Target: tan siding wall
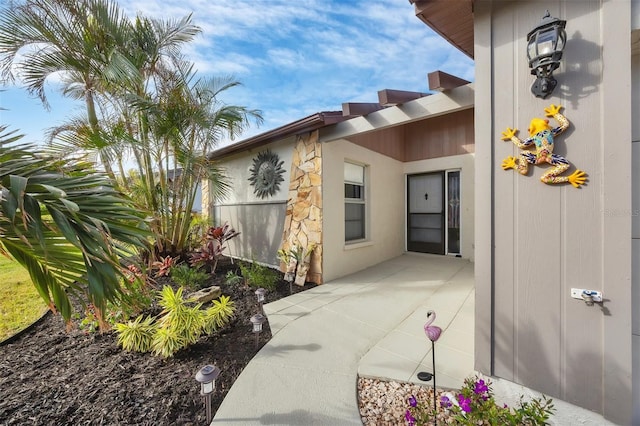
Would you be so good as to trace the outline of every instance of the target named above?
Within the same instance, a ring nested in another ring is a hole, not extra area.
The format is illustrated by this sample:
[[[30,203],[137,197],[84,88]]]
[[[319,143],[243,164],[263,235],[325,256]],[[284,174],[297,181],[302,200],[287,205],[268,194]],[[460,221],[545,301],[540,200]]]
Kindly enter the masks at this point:
[[[400,126],[348,137],[349,141],[358,145],[383,154],[400,161],[415,161],[441,157],[460,155],[474,152],[474,145],[473,108]]]
[[[629,2],[580,1],[500,2],[475,2],[477,82],[476,112],[477,228],[486,229],[476,233],[476,256],[477,312],[489,311],[493,293],[493,360],[480,353],[476,367],[537,390],[604,414],[620,424],[629,424],[631,380],[630,277],[630,168],[629,23]],[[552,103],[563,105],[572,128],[557,138],[556,153],[565,156],[574,166],[589,173],[589,184],[577,190],[569,185],[545,185],[538,180],[547,167],[536,165],[527,177],[500,168],[501,160],[520,151],[512,143],[499,140],[505,127],[519,127],[524,138],[531,117],[544,117],[544,108]],[[553,15],[567,20],[568,41],[556,91],[549,100],[534,98],[529,89],[533,80],[526,63],[526,34],[539,22],[546,8]],[[601,309],[570,298],[571,287],[602,290],[607,301]],[[482,312],[476,324],[476,348],[491,349],[487,324],[492,318]],[[479,266],[489,260],[491,267]]]
[[[482,84],[476,85],[475,103],[479,108],[475,115],[475,139],[478,143],[475,149],[475,194],[475,264],[474,268],[476,292],[475,304],[474,363],[476,370],[489,375],[494,374],[493,361],[493,273],[493,233],[494,229],[493,208],[493,175],[494,171],[493,148],[493,119],[492,115],[493,103],[492,70],[493,58],[491,42],[492,34],[491,4],[487,2],[477,2],[474,11],[474,24],[476,80]]]
[[[635,410],[634,424],[640,424],[640,52],[632,57],[632,112],[631,116],[633,121],[632,144],[633,159],[632,166],[633,171],[632,178],[633,201],[632,216],[632,262],[633,266],[632,303],[632,309],[633,315],[632,319],[633,371],[633,402]],[[636,19],[640,21],[640,4],[636,4]]]

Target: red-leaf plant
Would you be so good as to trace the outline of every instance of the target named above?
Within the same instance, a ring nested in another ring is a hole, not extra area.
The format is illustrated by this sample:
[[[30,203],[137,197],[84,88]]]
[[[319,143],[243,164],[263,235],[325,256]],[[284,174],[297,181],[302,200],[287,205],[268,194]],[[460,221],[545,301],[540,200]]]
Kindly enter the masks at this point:
[[[172,258],[171,256],[167,256],[162,258],[158,261],[153,262],[152,267],[159,269],[154,276],[157,277],[168,276],[172,267],[176,264],[178,257]]]
[[[205,264],[211,266],[211,273],[214,274],[219,258],[223,255],[223,251],[227,248],[223,244],[227,241],[241,234],[226,223],[222,226],[209,228],[206,233],[203,245],[199,250],[191,255],[190,263],[192,266]]]

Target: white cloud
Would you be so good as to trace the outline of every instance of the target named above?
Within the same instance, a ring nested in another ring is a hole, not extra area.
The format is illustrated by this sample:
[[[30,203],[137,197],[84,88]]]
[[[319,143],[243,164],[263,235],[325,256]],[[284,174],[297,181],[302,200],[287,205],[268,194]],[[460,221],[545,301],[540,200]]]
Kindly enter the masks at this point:
[[[223,94],[227,103],[263,110],[266,123],[259,129],[252,129],[247,136],[274,128],[323,110],[340,110],[343,102],[377,102],[377,91],[385,88],[405,90],[427,91],[427,73],[438,69],[468,79],[473,78],[473,62],[435,34],[415,16],[413,6],[406,0],[155,0],[120,0],[120,5],[131,18],[137,13],[160,19],[178,19],[192,13],[194,23],[202,28],[202,34],[183,49],[183,53],[194,62],[199,75],[227,76],[232,75],[244,84]]]
[[[305,60],[305,56],[300,52],[295,50],[284,48],[277,48],[273,49],[268,49],[267,54],[268,59],[272,64],[280,67],[293,68],[297,67],[302,68],[306,67]]]

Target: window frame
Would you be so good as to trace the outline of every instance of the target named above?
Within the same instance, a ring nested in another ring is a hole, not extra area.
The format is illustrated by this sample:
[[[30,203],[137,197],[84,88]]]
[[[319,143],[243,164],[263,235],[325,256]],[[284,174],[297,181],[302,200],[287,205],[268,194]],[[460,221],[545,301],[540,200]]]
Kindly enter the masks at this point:
[[[347,160],[345,159],[344,164],[345,174],[346,175],[347,164],[361,168],[362,176],[362,182],[358,182],[354,180],[348,180],[344,175],[343,180],[343,189],[345,210],[344,223],[345,228],[344,237],[344,241],[346,245],[360,243],[367,240],[368,236],[368,199],[367,195],[368,189],[368,181],[367,177],[368,173],[368,166],[358,162]],[[347,239],[347,219],[346,211],[347,205],[362,205],[362,235],[355,238]],[[355,198],[347,197],[347,185],[352,185],[360,188],[360,198]]]

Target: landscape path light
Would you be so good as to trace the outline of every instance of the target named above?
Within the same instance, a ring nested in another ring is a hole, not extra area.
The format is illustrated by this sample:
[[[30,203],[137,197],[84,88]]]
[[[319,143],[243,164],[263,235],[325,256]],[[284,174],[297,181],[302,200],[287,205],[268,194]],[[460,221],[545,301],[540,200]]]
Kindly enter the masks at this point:
[[[260,312],[263,312],[263,304],[265,300],[266,290],[267,289],[262,288],[258,288],[255,292],[256,297],[260,307]]]
[[[203,395],[205,399],[207,422],[211,424],[212,418],[212,409],[211,398],[215,388],[215,382],[221,371],[216,365],[206,365],[198,371],[195,377],[197,381],[201,384],[201,395]]]
[[[255,340],[256,348],[258,347],[259,339],[259,335],[262,331],[264,322],[266,321],[266,317],[259,313],[253,316],[252,316],[250,320],[253,326],[253,330],[252,330],[256,337]]]
[[[549,11],[547,10],[540,24],[527,34],[527,56],[531,73],[537,77],[531,88],[532,93],[537,97],[544,99],[551,95],[557,84],[556,80],[553,76],[553,71],[559,67],[566,41],[566,33],[565,31],[566,21],[551,17]]]

